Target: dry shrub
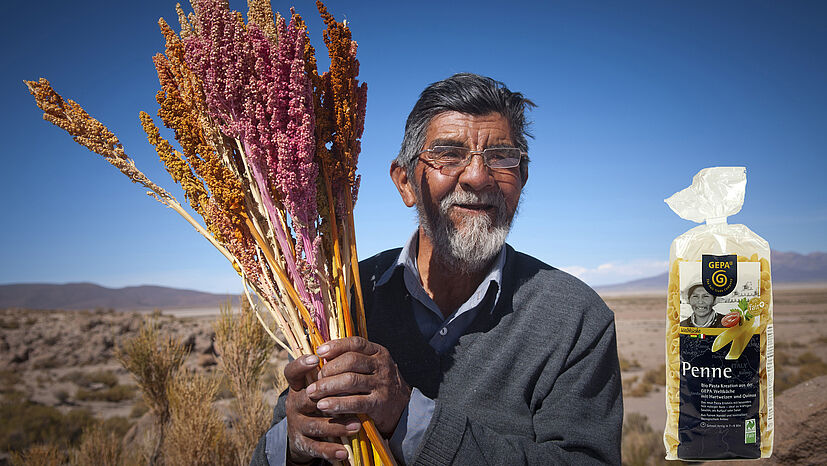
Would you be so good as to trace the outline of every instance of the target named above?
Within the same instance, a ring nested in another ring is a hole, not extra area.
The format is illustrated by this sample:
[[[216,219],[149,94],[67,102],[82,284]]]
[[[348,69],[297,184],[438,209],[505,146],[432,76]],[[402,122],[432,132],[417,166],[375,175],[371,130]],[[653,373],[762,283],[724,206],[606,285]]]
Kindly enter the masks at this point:
[[[622,385],[623,393],[627,394],[628,396],[628,392],[631,391],[634,385],[637,381],[638,380],[638,376],[625,376],[627,377],[622,377]]]
[[[661,440],[660,434],[654,431],[649,424],[647,417],[638,413],[631,413],[626,416],[623,427],[622,448],[622,464],[626,466],[643,466],[664,464],[665,450]]]
[[[802,366],[804,365],[822,362],[821,358],[820,358],[808,350],[807,352],[800,354],[797,359],[797,363]]]
[[[283,372],[284,364],[273,369],[275,379],[272,384],[277,394],[285,390],[288,386],[288,382]]]
[[[107,370],[100,370],[92,372],[83,372],[78,370],[67,373],[58,380],[72,382],[81,387],[89,388],[97,384],[101,384],[107,387],[112,387],[118,384],[117,376],[111,371]]]
[[[13,452],[10,457],[11,466],[60,466],[64,464],[66,460],[66,456],[55,444],[40,444],[29,447],[22,453]]]
[[[644,375],[642,380],[649,383],[655,385],[666,386],[666,371],[665,364],[661,364],[657,369],[651,369],[647,371]]]
[[[144,322],[136,336],[125,341],[122,347],[116,349],[116,356],[125,369],[133,375],[146,403],[153,415],[157,437],[149,460],[149,464],[158,464],[163,448],[166,428],[170,414],[169,409],[168,390],[174,376],[185,360],[187,353],[180,341],[169,336],[162,336],[157,329],[156,320],[151,319]]]
[[[0,370],[0,394],[6,393],[13,392],[15,386],[22,383],[22,379],[17,371],[14,371],[9,369]]]
[[[98,424],[84,431],[79,447],[71,454],[71,464],[79,466],[116,466],[121,464],[121,460],[122,452],[120,439],[116,433],[111,431],[102,424]]]
[[[55,398],[58,402],[60,404],[66,404],[69,402],[69,398],[70,398],[69,394],[66,390],[60,389],[54,393]]]
[[[827,364],[820,360],[813,362],[809,362],[800,366],[799,371],[799,376],[800,382],[802,382],[827,374]]]
[[[143,399],[139,399],[132,407],[129,414],[129,418],[135,419],[139,418],[145,414],[148,410],[146,403]]]
[[[117,385],[101,390],[88,390],[80,387],[76,392],[75,399],[79,401],[95,401],[118,402],[131,399],[135,396],[135,387],[131,385],[127,386],[121,385]]]
[[[793,359],[788,353],[780,351],[775,351],[775,358],[774,363],[776,367],[781,366],[785,366],[793,364]]]
[[[101,428],[116,435],[120,439],[122,439],[130,429],[134,423],[128,419],[122,416],[112,416],[100,422]]]
[[[268,362],[263,371],[261,381],[261,385],[264,390],[270,389],[274,389],[276,393],[281,393],[288,385],[283,373],[284,368],[286,365],[287,361],[282,361],[280,360],[276,362]]]
[[[218,388],[217,378],[190,372],[180,372],[168,389],[168,394],[170,413],[170,422],[164,447],[164,456],[165,464],[171,466],[201,466],[231,464],[233,452],[225,433],[225,426],[212,404]]]
[[[242,303],[242,311],[237,317],[233,315],[229,307],[222,307],[221,316],[213,325],[215,332],[215,346],[219,356],[219,364],[229,383],[231,390],[236,398],[234,405],[237,415],[230,438],[238,454],[238,464],[249,464],[252,453],[259,439],[269,429],[270,409],[264,401],[260,387],[262,374],[274,346],[274,342],[264,330],[246,300]]]
[[[88,410],[82,409],[75,409],[64,413],[53,407],[34,403],[30,401],[16,397],[5,397],[0,404],[0,451],[23,451],[35,445],[49,442],[60,446],[74,445],[80,439],[83,429],[95,422],[94,418]]]
[[[619,359],[619,363],[621,371],[624,371],[633,369],[640,368],[640,363],[636,360],[630,360],[620,355]]]
[[[817,356],[810,352],[807,352],[802,354],[794,360],[795,364],[782,365],[776,364],[775,381],[774,386],[776,395],[784,391],[808,380],[827,374],[827,364]],[[799,365],[797,370],[792,366]]]
[[[644,397],[654,389],[653,385],[649,381],[643,380],[636,385],[630,390],[625,394],[631,397]]]
[[[776,396],[782,392],[798,384],[798,374],[795,370],[783,368],[776,368],[774,380],[774,392]]]
[[[8,319],[8,320],[4,318],[0,318],[0,329],[3,329],[12,330],[20,328],[20,322],[13,318]]]

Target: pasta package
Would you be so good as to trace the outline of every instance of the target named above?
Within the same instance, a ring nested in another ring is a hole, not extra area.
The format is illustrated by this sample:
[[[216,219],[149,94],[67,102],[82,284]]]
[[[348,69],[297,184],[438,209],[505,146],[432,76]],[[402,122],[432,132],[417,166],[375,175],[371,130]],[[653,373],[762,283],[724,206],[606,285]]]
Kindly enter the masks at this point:
[[[681,217],[701,224],[677,237],[671,244],[667,301],[666,360],[666,398],[667,418],[663,437],[668,460],[758,459],[771,456],[773,445],[773,309],[769,243],[744,225],[727,223],[727,218],[739,212],[744,202],[746,183],[745,167],[714,167],[701,170],[693,179],[692,185],[665,200],[670,208]]]

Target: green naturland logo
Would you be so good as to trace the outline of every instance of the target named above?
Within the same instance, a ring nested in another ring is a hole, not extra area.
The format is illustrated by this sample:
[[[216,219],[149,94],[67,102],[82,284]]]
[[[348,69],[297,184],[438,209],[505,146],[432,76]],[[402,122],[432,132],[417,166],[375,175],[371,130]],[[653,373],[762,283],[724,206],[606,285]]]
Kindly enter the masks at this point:
[[[752,444],[756,443],[756,419],[746,419],[745,422],[745,444]]]

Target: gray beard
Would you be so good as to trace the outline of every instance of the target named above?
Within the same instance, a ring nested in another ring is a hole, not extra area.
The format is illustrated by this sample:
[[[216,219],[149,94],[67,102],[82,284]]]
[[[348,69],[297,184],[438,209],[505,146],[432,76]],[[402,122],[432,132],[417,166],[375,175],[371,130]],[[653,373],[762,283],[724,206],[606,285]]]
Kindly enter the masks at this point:
[[[438,213],[426,207],[418,189],[416,189],[418,218],[420,225],[427,236],[431,239],[437,258],[447,266],[463,274],[470,274],[483,271],[502,248],[508,235],[513,217],[508,215],[504,199],[501,193],[489,192],[478,194],[462,191],[451,193],[441,200]],[[480,202],[495,205],[497,213],[494,221],[487,215],[477,215],[464,218],[456,228],[447,215],[453,205]]]

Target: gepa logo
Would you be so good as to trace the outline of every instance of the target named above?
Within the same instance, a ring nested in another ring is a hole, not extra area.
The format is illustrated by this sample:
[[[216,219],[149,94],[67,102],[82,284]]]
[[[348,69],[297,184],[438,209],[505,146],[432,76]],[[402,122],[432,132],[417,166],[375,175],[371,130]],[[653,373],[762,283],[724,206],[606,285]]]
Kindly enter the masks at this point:
[[[706,255],[702,255],[702,283],[706,291],[715,296],[723,296],[731,293],[734,289],[737,282],[737,255],[722,255],[724,256]]]

